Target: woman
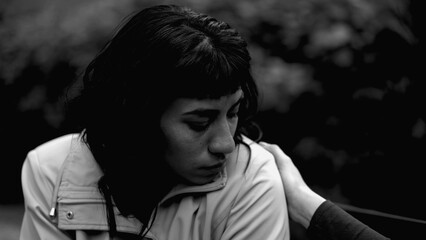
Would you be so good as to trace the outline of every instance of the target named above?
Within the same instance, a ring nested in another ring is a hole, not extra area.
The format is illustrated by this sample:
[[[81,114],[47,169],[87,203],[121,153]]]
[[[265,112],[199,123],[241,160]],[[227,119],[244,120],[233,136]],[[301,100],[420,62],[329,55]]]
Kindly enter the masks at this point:
[[[250,57],[243,38],[230,26],[207,15],[174,5],[161,5],[144,9],[130,17],[87,68],[83,80],[83,89],[75,102],[80,124],[80,134],[70,134],[41,145],[29,153],[22,170],[22,182],[26,207],[20,239],[201,239],[289,239],[288,217],[283,186],[272,155],[253,141],[259,133],[250,120],[257,110],[257,89],[250,72]]]

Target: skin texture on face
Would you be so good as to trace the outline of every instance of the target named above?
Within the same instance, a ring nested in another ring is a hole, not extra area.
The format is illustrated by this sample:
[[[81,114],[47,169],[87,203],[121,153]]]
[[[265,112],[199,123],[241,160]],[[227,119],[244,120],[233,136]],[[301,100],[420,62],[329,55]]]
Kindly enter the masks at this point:
[[[165,160],[175,173],[187,183],[196,185],[209,183],[214,180],[223,169],[226,162],[231,156],[236,148],[234,137],[238,122],[238,117],[239,105],[243,95],[243,91],[239,90],[232,94],[224,96],[218,99],[194,99],[180,98],[174,101],[166,110],[161,117],[160,126],[165,136],[166,142]]]

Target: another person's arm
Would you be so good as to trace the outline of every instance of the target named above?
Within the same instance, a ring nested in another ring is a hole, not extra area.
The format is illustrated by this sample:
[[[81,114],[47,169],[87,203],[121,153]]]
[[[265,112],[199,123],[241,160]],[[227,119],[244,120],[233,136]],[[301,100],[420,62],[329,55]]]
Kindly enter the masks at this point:
[[[262,146],[273,154],[283,182],[290,218],[303,226],[307,229],[308,236],[317,239],[328,239],[332,240],[336,239],[355,240],[380,240],[389,239],[364,224],[339,207],[321,196],[308,187],[300,173],[290,158],[282,150],[278,145],[261,142]]]

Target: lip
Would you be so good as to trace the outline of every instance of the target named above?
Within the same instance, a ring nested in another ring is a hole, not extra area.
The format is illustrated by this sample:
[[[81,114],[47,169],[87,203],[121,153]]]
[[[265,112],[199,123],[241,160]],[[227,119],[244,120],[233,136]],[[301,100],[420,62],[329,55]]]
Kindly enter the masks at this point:
[[[220,173],[223,169],[224,167],[224,163],[221,163],[210,166],[202,167],[202,171],[204,171],[206,176],[210,178],[211,177],[213,177]]]
[[[202,169],[207,170],[215,170],[222,169],[222,168],[224,165],[224,163],[219,163],[211,166],[203,167],[202,168]]]

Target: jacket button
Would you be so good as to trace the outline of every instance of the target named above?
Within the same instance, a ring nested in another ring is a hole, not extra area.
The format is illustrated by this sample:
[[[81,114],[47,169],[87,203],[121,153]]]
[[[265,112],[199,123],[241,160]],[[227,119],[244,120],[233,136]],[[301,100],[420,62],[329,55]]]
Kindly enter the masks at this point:
[[[68,211],[66,214],[66,218],[68,219],[72,219],[74,217],[74,213],[72,211]]]

